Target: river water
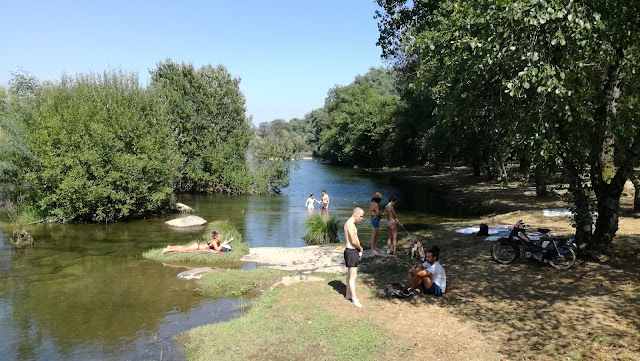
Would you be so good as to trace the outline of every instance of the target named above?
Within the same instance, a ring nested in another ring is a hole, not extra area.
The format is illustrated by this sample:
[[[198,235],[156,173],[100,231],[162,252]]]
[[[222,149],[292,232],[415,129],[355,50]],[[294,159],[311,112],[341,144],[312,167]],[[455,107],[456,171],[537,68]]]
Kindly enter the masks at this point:
[[[103,224],[33,225],[27,229],[36,241],[36,247],[14,251],[7,242],[8,235],[0,230],[0,360],[184,360],[183,348],[172,340],[177,334],[200,325],[227,321],[241,314],[237,299],[207,299],[194,292],[194,282],[178,279],[175,275],[184,270],[144,259],[140,255],[148,249],[183,243],[200,237],[203,226],[182,230],[167,227],[164,222],[178,215],[166,215],[135,221]],[[385,196],[383,205],[390,194],[400,198],[396,208],[399,217],[409,232],[427,225],[456,219],[439,204],[438,191],[354,169],[334,167],[313,161],[301,161],[291,175],[291,185],[278,196],[181,195],[178,200],[194,208],[195,214],[208,220],[227,219],[242,232],[245,240],[253,247],[269,246],[300,247],[305,245],[303,221],[308,217],[304,202],[312,191],[319,199],[322,188],[326,190],[331,200],[329,212],[346,221],[355,205],[367,209],[372,193],[379,191]],[[370,236],[371,228],[367,218],[358,228],[360,237],[367,240]],[[383,225],[378,236],[378,244],[386,244],[386,232]]]

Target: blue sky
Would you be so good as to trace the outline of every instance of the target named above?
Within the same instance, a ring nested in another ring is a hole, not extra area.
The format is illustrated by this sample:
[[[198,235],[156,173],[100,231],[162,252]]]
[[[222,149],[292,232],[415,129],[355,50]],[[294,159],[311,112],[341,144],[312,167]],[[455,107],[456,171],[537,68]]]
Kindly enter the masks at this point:
[[[365,74],[369,68],[383,65],[379,48],[375,44],[378,37],[377,22],[373,18],[377,5],[374,0],[276,1],[59,1],[3,1],[1,19],[3,40],[0,44],[0,84],[6,85],[11,76],[10,72],[21,69],[42,80],[59,80],[64,72],[70,75],[116,69],[138,73],[142,84],[148,84],[149,72],[159,62],[169,58],[176,62],[189,62],[197,66],[222,64],[233,76],[242,78],[240,88],[246,98],[248,115],[252,116],[255,124],[279,118],[289,120],[322,106],[328,90],[335,85],[347,85],[359,74]]]

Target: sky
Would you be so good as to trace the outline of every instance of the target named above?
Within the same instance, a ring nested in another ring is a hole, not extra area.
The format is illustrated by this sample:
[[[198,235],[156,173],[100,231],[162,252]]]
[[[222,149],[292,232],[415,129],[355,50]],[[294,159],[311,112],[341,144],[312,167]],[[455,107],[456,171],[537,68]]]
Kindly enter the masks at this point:
[[[231,75],[241,79],[240,88],[246,99],[247,115],[252,116],[254,124],[280,119],[303,118],[306,113],[323,106],[328,90],[337,85],[343,86],[351,83],[357,75],[363,75],[371,68],[385,65],[380,57],[381,51],[375,44],[378,38],[377,20],[373,18],[378,6],[374,0],[332,0],[220,1],[135,1],[22,1],[0,0],[2,41],[0,45],[0,85],[6,85],[15,71],[22,70],[42,81],[58,81],[63,74],[71,75],[102,72],[106,70],[121,70],[138,74],[141,84],[148,85],[149,71],[166,58],[178,62],[192,63],[196,68],[206,65],[223,65]]]

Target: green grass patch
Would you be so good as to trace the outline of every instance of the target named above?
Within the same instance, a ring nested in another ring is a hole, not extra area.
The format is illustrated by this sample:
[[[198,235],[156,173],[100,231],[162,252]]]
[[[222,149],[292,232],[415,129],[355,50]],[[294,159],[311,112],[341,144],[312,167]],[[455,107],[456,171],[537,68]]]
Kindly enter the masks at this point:
[[[242,236],[238,230],[230,224],[229,220],[220,220],[208,224],[205,229],[199,240],[200,242],[205,242],[211,240],[212,232],[216,231],[221,233],[223,242],[232,237],[235,239],[231,242],[232,247],[232,251],[219,254],[204,252],[176,253],[174,254],[169,253],[161,254],[163,247],[159,248],[155,248],[143,253],[143,257],[151,260],[163,262],[180,263],[215,264],[228,264],[239,261],[244,255],[249,253],[249,244],[243,241]],[[190,244],[194,243],[198,240],[192,240],[183,244]]]
[[[198,282],[197,292],[205,296],[214,298],[225,297],[238,297],[243,295],[250,291],[267,289],[276,283],[284,276],[293,274],[290,272],[267,268],[257,268],[249,271],[237,270],[232,269],[228,270],[215,270],[212,272],[204,275],[202,279]]]
[[[326,303],[327,298],[336,299],[334,290],[324,282],[311,282],[276,288],[267,292],[252,302],[252,306],[244,315],[229,322],[203,326],[193,329],[178,336],[178,341],[185,344],[187,355],[190,360],[211,360],[215,359],[234,360],[261,359],[327,359],[372,360],[389,345],[382,327],[372,319],[359,317],[345,317],[332,302]],[[238,335],[250,335],[248,340],[238,342]],[[300,304],[307,306],[300,309]]]
[[[304,222],[306,229],[306,234],[302,237],[309,245],[319,245],[339,242],[338,234],[337,233],[340,227],[340,223],[338,218],[335,214],[326,219],[319,215],[313,215]]]

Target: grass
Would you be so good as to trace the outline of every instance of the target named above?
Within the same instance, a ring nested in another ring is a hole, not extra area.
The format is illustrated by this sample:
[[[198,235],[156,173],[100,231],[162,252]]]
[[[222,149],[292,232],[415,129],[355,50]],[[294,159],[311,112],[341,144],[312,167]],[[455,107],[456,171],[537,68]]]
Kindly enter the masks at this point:
[[[249,253],[249,244],[243,241],[242,236],[239,231],[232,226],[228,220],[222,220],[209,223],[200,238],[201,242],[209,241],[214,230],[221,233],[223,241],[233,237],[234,239],[231,243],[232,247],[232,251],[219,254],[204,252],[178,253],[173,254],[169,253],[161,254],[163,247],[159,248],[155,248],[143,253],[142,257],[155,261],[177,263],[219,264],[226,264],[239,261],[244,255]],[[191,244],[197,241],[193,240],[184,244]]]
[[[253,290],[257,290],[266,289],[280,280],[284,276],[292,273],[268,268],[257,268],[249,271],[237,270],[233,269],[225,270],[219,269],[204,275],[198,283],[197,292],[206,296],[214,298],[227,297],[239,297]]]
[[[306,229],[306,233],[302,238],[310,245],[321,245],[331,243],[338,243],[339,239],[337,233],[340,227],[340,223],[338,218],[335,214],[326,219],[319,215],[314,215],[304,222]]]
[[[378,354],[385,352],[388,342],[383,327],[374,320],[359,317],[352,305],[336,294],[335,290],[327,285],[336,279],[330,278],[323,282],[300,283],[285,287],[278,287],[254,300],[245,315],[230,322],[203,326],[189,331],[179,336],[178,341],[186,345],[189,359],[198,360],[297,359],[335,359],[366,360],[375,359]],[[250,338],[250,342],[244,341],[238,343],[238,335],[244,335],[242,339]],[[344,308],[346,314],[332,312],[337,308]]]

